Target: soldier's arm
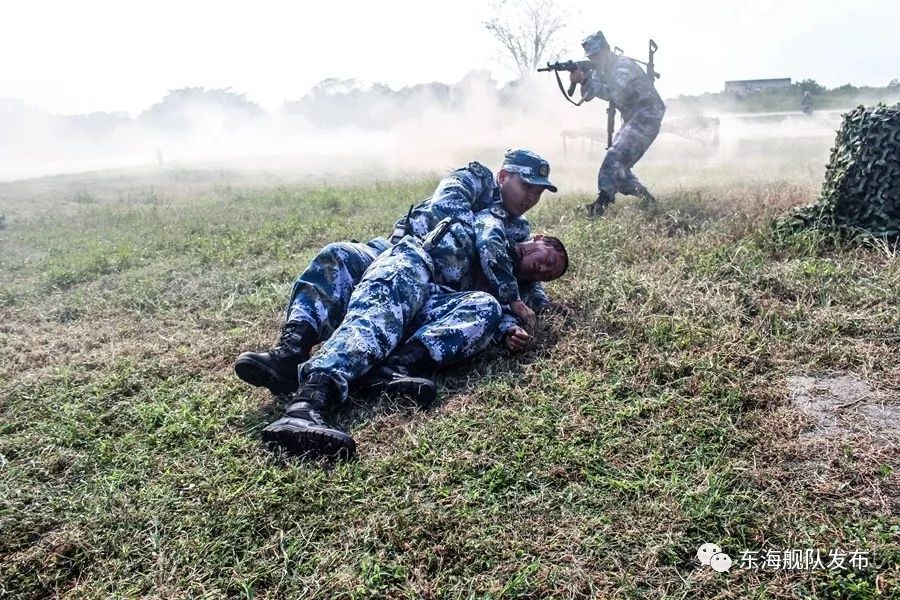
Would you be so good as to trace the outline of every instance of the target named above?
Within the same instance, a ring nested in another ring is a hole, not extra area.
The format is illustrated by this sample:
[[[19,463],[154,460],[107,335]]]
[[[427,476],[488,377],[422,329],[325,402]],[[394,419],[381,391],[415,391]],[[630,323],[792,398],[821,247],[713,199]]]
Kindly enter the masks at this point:
[[[482,272],[489,292],[498,300],[501,305],[508,305],[521,300],[518,284],[514,272],[512,259],[509,250],[509,245],[503,221],[489,209],[480,212],[475,215],[475,236],[476,248]]]
[[[541,282],[518,282],[520,298],[534,311],[538,312],[547,306],[550,302],[549,298]],[[522,216],[514,219],[508,219],[505,223],[505,228],[506,236],[510,243],[524,242],[531,238],[530,222]]]
[[[520,296],[527,306],[531,308],[536,314],[553,305],[541,282],[519,282]],[[509,306],[503,306],[503,313],[498,331],[494,338],[497,343],[505,342],[507,337],[514,331],[514,328],[524,327],[527,325],[511,311]]]
[[[527,282],[519,284],[520,295],[523,301],[535,312],[539,312],[545,308],[551,302],[542,282]]]
[[[493,337],[495,343],[502,343],[511,351],[521,351],[531,342],[523,320],[514,315],[509,306],[502,306],[503,312],[499,326]],[[523,283],[519,282],[521,296],[526,304],[536,312],[549,311],[566,316],[572,315],[575,310],[564,304],[551,302],[541,282],[531,282]]]
[[[474,207],[484,203],[484,198],[492,196],[493,186],[493,175],[490,170],[476,162],[472,162],[466,167],[458,169],[440,181],[434,193],[414,207],[409,216],[408,232],[422,238],[442,220],[447,217],[472,226]],[[396,222],[391,241],[396,244],[407,230],[407,217],[403,216]]]
[[[494,343],[502,343],[513,328],[524,328],[524,327],[520,319],[512,313],[508,306],[503,306],[503,312],[500,325],[495,333],[493,337]]]
[[[610,96],[610,91],[607,83],[598,70],[592,70],[587,76],[584,82],[581,86],[581,92],[583,101],[589,101],[595,98],[599,98],[603,100],[609,100]]]
[[[443,218],[449,217],[469,224],[473,223],[473,213],[477,210],[484,196],[492,194],[493,187],[493,174],[485,167],[474,161],[466,167],[455,171],[441,181],[431,198],[426,204],[431,213],[432,226]]]

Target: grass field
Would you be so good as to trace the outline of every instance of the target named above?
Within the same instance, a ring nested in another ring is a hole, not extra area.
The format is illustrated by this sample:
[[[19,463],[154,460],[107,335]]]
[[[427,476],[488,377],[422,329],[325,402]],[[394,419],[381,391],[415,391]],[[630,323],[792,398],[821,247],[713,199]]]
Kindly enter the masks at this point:
[[[358,439],[359,460],[334,465],[272,455],[259,443],[259,430],[279,412],[268,394],[240,384],[230,367],[239,352],[272,344],[291,282],[317,249],[331,241],[382,236],[411,202],[431,193],[439,175],[348,177],[333,183],[215,169],[105,172],[0,184],[0,348],[0,597],[302,598],[780,598],[897,597],[900,593],[900,482],[898,476],[900,401],[900,262],[889,244],[850,245],[808,234],[777,240],[768,228],[771,218],[814,198],[824,170],[823,148],[785,142],[780,155],[715,162],[685,152],[650,156],[638,171],[661,198],[658,210],[644,214],[632,199],[621,199],[606,219],[588,222],[579,212],[595,177],[593,162],[573,159],[553,172],[574,191],[548,195],[530,215],[537,231],[549,231],[566,241],[574,264],[564,279],[549,286],[551,295],[578,308],[571,324],[546,317],[539,325],[538,344],[518,358],[497,350],[442,377],[440,406],[423,414],[407,407],[355,405],[340,421]],[[808,549],[870,552],[868,569],[738,569],[742,550]],[[703,542],[717,542],[736,562],[727,574],[699,566],[694,553]],[[493,168],[498,152],[483,155]]]

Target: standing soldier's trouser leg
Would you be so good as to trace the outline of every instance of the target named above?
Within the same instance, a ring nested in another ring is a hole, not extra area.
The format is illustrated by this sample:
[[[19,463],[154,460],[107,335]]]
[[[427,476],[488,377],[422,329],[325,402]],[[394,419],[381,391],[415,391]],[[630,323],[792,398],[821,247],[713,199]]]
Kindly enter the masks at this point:
[[[598,173],[598,190],[612,197],[618,192],[632,194],[641,184],[630,170],[645,153],[659,133],[663,113],[655,109],[636,112],[629,121],[625,123],[616,136],[612,145],[606,155]]]
[[[317,371],[325,371],[339,382],[341,399],[346,399],[348,384],[365,374],[371,367],[380,362],[393,351],[403,338],[406,328],[436,287],[429,283],[433,275],[433,264],[417,239],[406,238],[375,260],[351,295],[347,311],[342,323],[322,346],[317,354],[300,367],[301,381]]]
[[[598,191],[610,199],[614,199],[617,188],[617,182],[620,178],[620,173],[624,172],[624,168],[621,163],[620,152],[616,149],[615,144],[607,151],[598,173]]]
[[[344,242],[328,244],[316,255],[307,268],[294,283],[287,310],[287,322],[306,322],[317,332],[319,340],[327,339],[343,320],[352,292],[361,279],[366,270],[373,262],[389,245],[382,237],[366,243]]]
[[[501,323],[502,310],[497,300],[486,292],[459,292],[434,294],[423,305],[421,310],[415,316],[409,326],[411,333],[405,343],[419,342],[425,347],[436,365],[448,365],[473,356],[486,348],[491,342]]]

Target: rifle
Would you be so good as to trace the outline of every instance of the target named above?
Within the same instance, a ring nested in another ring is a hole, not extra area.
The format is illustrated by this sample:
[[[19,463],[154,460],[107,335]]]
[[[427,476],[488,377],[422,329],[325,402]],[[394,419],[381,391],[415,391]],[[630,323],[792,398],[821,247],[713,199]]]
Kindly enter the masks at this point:
[[[655,79],[659,79],[661,75],[655,71],[654,64],[654,55],[658,48],[658,47],[654,40],[650,38],[649,42],[648,59],[648,63],[640,63],[645,65],[647,73],[651,78],[651,84],[655,84]]]
[[[607,110],[607,144],[606,148],[607,150],[612,146],[614,130],[615,130],[615,116],[617,108],[615,104],[612,100],[609,100]]]
[[[655,84],[655,79],[659,79],[662,75],[656,71],[655,72],[654,59],[655,52],[658,50],[658,46],[653,39],[649,39],[648,60],[647,62],[632,58],[635,62],[644,66],[647,74],[651,79],[651,84]],[[614,53],[620,56],[623,56],[623,50],[615,46]]]
[[[553,63],[548,62],[546,67],[538,68],[537,72],[545,72],[554,71],[559,88],[566,100],[576,106],[580,106],[583,102],[583,100],[576,103],[569,98],[574,95],[576,83],[572,83],[566,92],[559,74],[560,71],[570,71],[581,70],[587,74],[591,71],[597,68],[590,60],[576,61],[569,60],[565,61],[560,61]]]
[[[548,62],[546,67],[538,68],[538,72],[554,71],[559,88],[566,100],[576,106],[581,106],[583,100],[576,103],[570,99],[574,93],[576,84],[572,83],[566,91],[563,85],[558,72],[565,71],[583,70],[587,76],[591,70],[595,70],[596,66],[590,61],[576,61],[569,60],[553,63]],[[651,80],[651,84],[655,84],[655,79],[659,79],[661,75],[655,71],[654,56],[659,47],[652,38],[649,41],[648,62],[632,59],[645,66],[647,74]],[[607,110],[607,149],[611,148],[615,127],[615,115],[617,108],[610,99]],[[617,47],[612,51],[618,55],[623,55],[623,51]]]

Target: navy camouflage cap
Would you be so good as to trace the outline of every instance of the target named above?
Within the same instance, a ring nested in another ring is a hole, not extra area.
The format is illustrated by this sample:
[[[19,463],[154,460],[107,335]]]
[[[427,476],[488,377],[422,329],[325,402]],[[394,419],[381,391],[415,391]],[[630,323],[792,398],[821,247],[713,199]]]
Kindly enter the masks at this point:
[[[550,170],[549,163],[544,159],[535,153],[524,149],[511,149],[506,151],[501,169],[517,174],[525,181],[531,184],[542,186],[552,192],[557,192],[557,187],[552,184],[548,178]]]
[[[597,31],[597,32],[586,37],[582,42],[582,46],[584,49],[586,57],[592,55],[609,46],[609,45],[602,31]]]

